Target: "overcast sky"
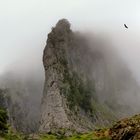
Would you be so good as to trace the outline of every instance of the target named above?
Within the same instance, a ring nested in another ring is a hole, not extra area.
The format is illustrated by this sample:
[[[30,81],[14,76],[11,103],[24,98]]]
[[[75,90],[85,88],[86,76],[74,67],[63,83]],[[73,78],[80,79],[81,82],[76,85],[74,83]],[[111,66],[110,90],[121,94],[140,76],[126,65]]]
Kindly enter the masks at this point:
[[[41,62],[42,53],[47,37],[48,32],[50,32],[52,26],[54,26],[59,19],[63,18],[67,18],[72,24],[72,28],[75,30],[91,30],[94,32],[103,32],[103,34],[109,36],[113,44],[122,49],[122,53],[123,53],[127,61],[129,61],[132,69],[139,78],[140,80],[140,73],[139,75],[140,67],[140,10],[140,0],[0,0],[0,73],[5,72],[8,66],[12,66],[16,62],[20,63],[20,66],[25,66],[28,64],[32,64],[32,60]],[[128,25],[129,29],[125,29],[123,25],[125,23]]]

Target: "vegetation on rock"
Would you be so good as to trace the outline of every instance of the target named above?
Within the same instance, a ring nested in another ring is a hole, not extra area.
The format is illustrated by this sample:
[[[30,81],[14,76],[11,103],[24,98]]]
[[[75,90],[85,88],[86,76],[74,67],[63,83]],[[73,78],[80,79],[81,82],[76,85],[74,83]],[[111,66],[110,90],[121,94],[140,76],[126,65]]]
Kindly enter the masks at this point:
[[[1,108],[0,109],[0,134],[3,133],[7,133],[8,128],[7,123],[8,116],[6,110]]]
[[[5,103],[4,90],[0,89],[0,134],[4,134],[7,133],[8,129],[8,127],[7,123],[8,117],[5,105]]]
[[[136,115],[130,118],[126,118],[116,123],[110,130],[110,134],[113,140],[139,140],[140,138],[140,115]]]

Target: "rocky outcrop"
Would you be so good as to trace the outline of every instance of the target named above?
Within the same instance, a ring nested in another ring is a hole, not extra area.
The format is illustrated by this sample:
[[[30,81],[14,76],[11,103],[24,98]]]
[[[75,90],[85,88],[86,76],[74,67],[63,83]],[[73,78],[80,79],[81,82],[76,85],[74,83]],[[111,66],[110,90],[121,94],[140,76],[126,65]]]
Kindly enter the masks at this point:
[[[43,61],[44,66],[45,70],[45,80],[44,89],[41,108],[42,107],[40,127],[40,132],[60,133],[66,133],[75,131],[78,132],[86,132],[94,129],[101,126],[106,126],[112,123],[116,118],[126,116],[140,111],[139,108],[139,98],[135,98],[136,96],[139,97],[139,87],[127,66],[123,63],[121,58],[112,47],[107,43],[98,38],[91,38],[91,36],[87,35],[86,36],[78,32],[74,32],[70,29],[70,25],[68,21],[62,18],[56,25],[48,35],[47,44],[44,50]],[[135,100],[131,100],[134,96]]]
[[[94,80],[92,78],[92,69],[90,69],[91,64],[96,60],[101,58],[100,54],[93,55],[93,52],[91,51],[87,41],[83,36],[72,32],[70,28],[70,25],[68,21],[63,19],[57,23],[55,28],[53,28],[51,33],[48,36],[47,44],[44,51],[43,62],[45,70],[45,80],[44,91],[42,101],[42,110],[40,130],[42,132],[58,133],[64,131],[67,133],[74,131],[79,132],[85,132],[93,129],[100,125],[106,125],[113,121],[115,117],[112,115],[111,111],[104,106],[104,107],[98,103],[98,100],[95,92],[96,92]]]
[[[136,115],[130,118],[126,118],[116,123],[110,130],[110,135],[112,139],[113,140],[139,140],[140,138],[140,115]]]

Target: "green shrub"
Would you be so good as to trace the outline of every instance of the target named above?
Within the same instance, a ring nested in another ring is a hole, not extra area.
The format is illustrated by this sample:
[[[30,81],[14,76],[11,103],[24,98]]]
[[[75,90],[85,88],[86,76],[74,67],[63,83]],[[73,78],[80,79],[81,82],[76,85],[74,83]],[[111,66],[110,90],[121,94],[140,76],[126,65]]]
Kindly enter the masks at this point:
[[[13,129],[9,127],[7,135],[6,133],[4,137],[5,139],[6,140],[29,140],[24,137],[26,136],[23,136],[17,132],[15,132],[12,130]]]
[[[0,134],[7,133],[8,129],[7,122],[8,117],[7,112],[5,109],[0,108]]]

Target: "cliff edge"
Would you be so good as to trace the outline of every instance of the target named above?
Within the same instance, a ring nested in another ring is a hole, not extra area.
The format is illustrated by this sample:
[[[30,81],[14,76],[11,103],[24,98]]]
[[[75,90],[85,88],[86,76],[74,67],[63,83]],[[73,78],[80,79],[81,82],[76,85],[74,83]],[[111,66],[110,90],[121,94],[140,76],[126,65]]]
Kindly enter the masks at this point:
[[[95,84],[90,75],[92,72],[90,68],[92,61],[96,59],[100,59],[100,56],[98,55],[95,56],[90,49],[86,39],[77,33],[72,32],[70,28],[70,23],[65,19],[61,19],[56,25],[48,35],[47,44],[45,48],[43,58],[43,62],[45,70],[45,80],[44,91],[42,101],[42,110],[40,132],[55,133],[63,131],[64,133],[71,132],[86,132],[100,126],[106,125],[111,123],[115,118],[108,109],[99,104],[96,94],[95,88]]]

